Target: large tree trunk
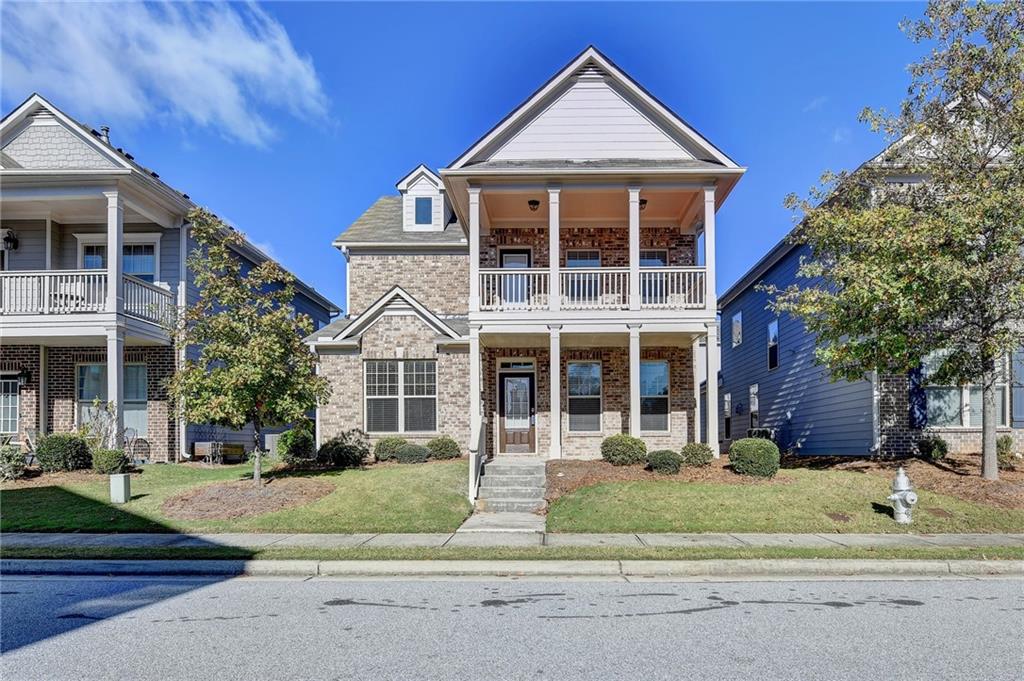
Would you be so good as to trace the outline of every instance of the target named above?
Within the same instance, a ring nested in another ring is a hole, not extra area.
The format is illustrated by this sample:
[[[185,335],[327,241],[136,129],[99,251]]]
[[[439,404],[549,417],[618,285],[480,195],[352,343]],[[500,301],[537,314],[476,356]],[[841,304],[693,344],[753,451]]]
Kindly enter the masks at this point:
[[[260,427],[258,422],[254,422],[254,456],[253,483],[257,488],[262,487],[262,479],[261,475],[262,471],[261,461],[262,451],[260,445]]]
[[[989,480],[998,480],[997,437],[997,426],[999,419],[996,407],[995,372],[987,372],[983,378],[982,435],[982,478]]]

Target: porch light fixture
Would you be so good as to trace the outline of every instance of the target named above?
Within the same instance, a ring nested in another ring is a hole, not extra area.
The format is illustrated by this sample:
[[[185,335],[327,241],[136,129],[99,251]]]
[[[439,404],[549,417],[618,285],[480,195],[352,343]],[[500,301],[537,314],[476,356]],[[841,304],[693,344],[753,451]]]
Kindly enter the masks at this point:
[[[28,384],[31,379],[31,371],[26,368],[20,371],[17,375],[18,384],[19,388],[23,388]]]
[[[535,199],[528,200],[528,205],[531,212],[535,212],[539,209],[540,201]]]
[[[17,249],[18,245],[18,240],[13,230],[8,229],[3,232],[3,244],[4,250],[8,250],[12,251]]]
[[[646,198],[641,198],[639,201],[639,208],[642,212],[646,209],[648,201]]]

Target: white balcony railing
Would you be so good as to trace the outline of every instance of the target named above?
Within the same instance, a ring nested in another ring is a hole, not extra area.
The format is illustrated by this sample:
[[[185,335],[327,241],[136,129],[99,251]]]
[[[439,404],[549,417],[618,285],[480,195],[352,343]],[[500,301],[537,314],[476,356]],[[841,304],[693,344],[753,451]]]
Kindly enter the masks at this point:
[[[48,270],[44,271],[16,271],[0,272],[0,314],[20,315],[97,313],[107,311],[107,273],[102,270]],[[125,274],[124,281],[125,314],[158,324],[170,319],[175,306],[173,296],[170,291]]]
[[[560,272],[561,282],[561,305],[563,309],[618,309],[627,308],[629,304],[629,268],[562,268]]]
[[[629,268],[563,268],[559,269],[561,310],[621,310],[630,308],[630,285]],[[480,311],[536,311],[549,309],[549,270],[544,268],[528,269],[484,269],[480,271]],[[649,267],[640,269],[639,305],[642,310],[667,310],[704,309],[706,305],[706,275],[704,267]]]

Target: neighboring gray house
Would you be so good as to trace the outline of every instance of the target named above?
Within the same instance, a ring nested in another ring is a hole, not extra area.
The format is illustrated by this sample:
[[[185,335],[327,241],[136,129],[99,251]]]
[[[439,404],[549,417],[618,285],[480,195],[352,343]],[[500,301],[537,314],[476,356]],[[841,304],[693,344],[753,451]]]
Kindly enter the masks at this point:
[[[189,457],[193,440],[215,440],[252,445],[251,433],[182,423],[170,409],[163,384],[180,360],[160,322],[173,308],[193,302],[198,294],[184,257],[194,246],[185,217],[195,204],[109,142],[109,135],[74,121],[39,95],[33,95],[0,122],[0,377],[0,431],[23,443],[29,433],[70,431],[82,424],[94,399],[117,403],[119,418],[139,436],[137,451],[154,461],[176,461]],[[325,326],[339,309],[308,286],[298,281],[293,303],[297,312],[309,315],[317,327]],[[257,264],[268,257],[247,242],[237,253],[245,263]]]

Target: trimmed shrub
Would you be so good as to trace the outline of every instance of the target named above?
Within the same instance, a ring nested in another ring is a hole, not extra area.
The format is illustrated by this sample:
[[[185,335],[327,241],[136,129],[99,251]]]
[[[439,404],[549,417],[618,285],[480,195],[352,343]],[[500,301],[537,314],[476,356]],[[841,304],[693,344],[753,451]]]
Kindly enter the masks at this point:
[[[86,439],[77,434],[65,433],[54,433],[40,439],[36,451],[36,457],[42,470],[48,472],[70,471],[90,468],[92,461],[92,455]]]
[[[997,451],[998,469],[1003,470],[1015,470],[1018,460],[1013,451],[1013,438],[1009,435],[1002,435],[997,440]]]
[[[331,439],[323,443],[317,452],[316,462],[322,465],[343,469],[356,468],[361,466],[370,453],[369,441],[361,430],[354,429]]]
[[[701,467],[709,465],[715,456],[712,449],[709,445],[702,443],[689,443],[683,447],[680,453],[682,465],[689,467]]]
[[[673,450],[657,450],[647,454],[646,458],[647,464],[647,468],[655,472],[663,474],[678,474],[682,465],[682,457]]]
[[[431,452],[427,447],[412,443],[407,443],[396,452],[395,457],[398,463],[405,464],[424,463],[429,459]]]
[[[943,459],[947,456],[949,448],[948,443],[943,439],[937,436],[929,435],[919,439],[917,443],[917,448],[921,457],[927,460],[934,461],[939,461]]]
[[[17,446],[7,444],[0,447],[0,480],[8,481],[20,478],[24,475],[25,467],[25,457]]]
[[[291,464],[303,461],[312,461],[315,457],[315,442],[313,433],[308,423],[303,423],[281,434],[277,441],[276,452],[280,459],[285,463]]]
[[[426,446],[430,452],[431,458],[442,460],[458,458],[461,456],[461,450],[457,442],[452,438],[448,436],[440,436],[429,441]]]
[[[780,453],[778,447],[769,440],[758,438],[744,438],[733,443],[729,452],[729,459],[735,471],[740,474],[749,476],[771,478],[777,473],[780,467]]]
[[[614,465],[629,465],[643,462],[646,454],[646,445],[641,439],[624,434],[617,434],[604,439],[601,445],[601,453],[602,459]]]
[[[95,472],[103,474],[116,474],[128,472],[130,467],[130,463],[124,451],[115,449],[97,449],[92,454],[92,467]]]
[[[396,459],[397,451],[409,443],[404,438],[396,436],[390,436],[379,439],[374,448],[374,457],[378,462]]]

